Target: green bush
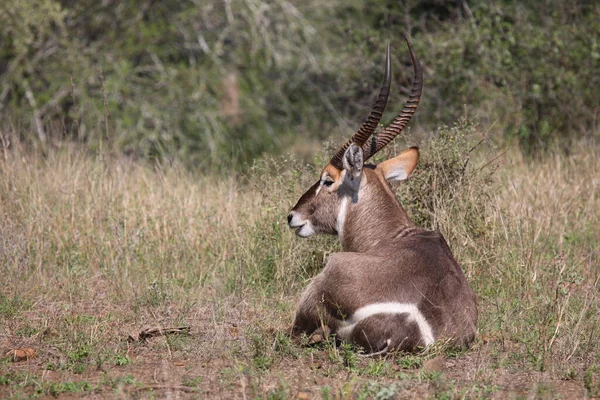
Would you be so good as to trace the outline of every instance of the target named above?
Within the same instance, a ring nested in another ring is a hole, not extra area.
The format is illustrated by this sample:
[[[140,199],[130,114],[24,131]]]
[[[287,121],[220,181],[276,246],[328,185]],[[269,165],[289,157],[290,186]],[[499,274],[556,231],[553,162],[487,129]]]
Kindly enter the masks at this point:
[[[136,1],[44,0],[33,2],[9,0],[0,4],[0,115],[3,144],[19,139],[47,147],[65,140],[84,142],[91,150],[112,149],[137,157],[179,159],[196,168],[231,166],[233,161],[249,161],[263,154],[289,150],[294,143],[318,142],[350,133],[367,114],[382,77],[384,45],[388,41],[393,44],[394,84],[385,120],[390,120],[402,105],[413,75],[402,36],[409,33],[425,71],[425,93],[413,125],[424,131],[451,124],[461,116],[478,119],[481,125],[520,143],[527,152],[547,148],[556,140],[566,148],[574,136],[593,136],[598,112],[600,47],[600,3],[582,1],[516,2],[459,1],[455,2],[374,0],[370,3],[309,0],[297,5],[288,1],[245,0],[190,2],[168,1],[158,2]]]
[[[451,125],[461,116],[477,119],[485,129],[492,126],[506,138],[517,141],[527,153],[550,148],[556,141],[566,147],[577,137],[593,136],[599,109],[600,88],[600,24],[600,3],[587,1],[569,2],[556,0],[548,2],[475,1],[441,2],[390,2],[383,0],[339,9],[338,15],[346,29],[340,36],[344,42],[344,56],[355,59],[358,52],[364,58],[355,62],[345,60],[370,82],[375,80],[360,64],[380,60],[381,46],[376,43],[392,40],[397,58],[408,61],[401,38],[406,32],[413,37],[413,44],[424,68],[424,93],[415,121],[431,131],[441,124]],[[409,64],[394,65],[396,83],[409,87],[411,76]],[[394,96],[393,90],[387,116],[391,119],[395,110],[400,110],[407,94]],[[355,83],[365,85],[359,78]]]
[[[400,201],[416,224],[430,229],[451,228],[443,222],[451,222],[444,219],[450,216],[455,217],[460,215],[466,218],[462,225],[470,236],[478,236],[484,233],[483,221],[485,217],[484,200],[491,192],[493,185],[492,176],[495,168],[488,168],[470,163],[473,152],[486,143],[484,138],[478,137],[475,125],[464,120],[451,127],[443,127],[436,131],[421,150],[421,156],[417,167],[406,184],[399,185],[398,192]]]

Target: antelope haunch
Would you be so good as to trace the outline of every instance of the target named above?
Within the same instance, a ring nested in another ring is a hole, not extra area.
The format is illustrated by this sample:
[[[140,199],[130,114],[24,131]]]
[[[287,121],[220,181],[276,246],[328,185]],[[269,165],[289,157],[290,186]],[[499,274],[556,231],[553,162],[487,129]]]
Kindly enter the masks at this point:
[[[384,129],[369,140],[380,120],[388,98],[391,81],[389,44],[387,49],[385,80],[370,115],[357,132],[334,156],[322,172],[319,180],[301,197],[288,216],[288,224],[301,238],[317,234],[338,234],[344,250],[331,256],[322,272],[315,277],[302,295],[293,324],[293,335],[312,334],[320,329],[329,330],[340,339],[362,346],[367,353],[376,354],[393,350],[414,351],[441,339],[462,346],[468,346],[476,335],[477,313],[475,297],[441,233],[416,227],[397,200],[388,182],[405,180],[417,165],[420,151],[415,146],[395,157],[374,166],[363,164],[399,134],[415,112],[422,92],[422,72],[411,44],[407,41],[414,69],[413,87],[408,100],[399,115]]]

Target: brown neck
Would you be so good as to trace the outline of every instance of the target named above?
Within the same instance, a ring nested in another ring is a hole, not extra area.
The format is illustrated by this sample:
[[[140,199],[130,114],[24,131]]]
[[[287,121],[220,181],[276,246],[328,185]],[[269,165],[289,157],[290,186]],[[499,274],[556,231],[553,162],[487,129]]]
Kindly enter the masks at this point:
[[[368,252],[374,249],[380,249],[382,245],[394,239],[405,228],[415,226],[402,207],[387,183],[373,171],[365,169],[362,183],[358,194],[348,201],[343,229],[340,233],[343,249],[349,252]]]

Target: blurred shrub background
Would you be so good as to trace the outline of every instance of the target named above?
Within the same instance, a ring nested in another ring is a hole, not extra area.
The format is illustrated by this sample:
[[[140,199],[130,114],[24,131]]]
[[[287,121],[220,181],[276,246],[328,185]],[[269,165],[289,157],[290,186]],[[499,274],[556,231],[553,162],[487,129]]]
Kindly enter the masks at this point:
[[[411,37],[425,73],[425,90],[420,109],[412,125],[412,132],[434,131],[441,124],[451,125],[461,116],[476,120],[497,141],[518,142],[527,155],[558,146],[566,150],[572,139],[596,134],[600,99],[600,2],[589,1],[377,0],[362,2],[354,0],[168,0],[164,1],[144,0],[3,0],[0,5],[0,130],[4,145],[15,139],[43,149],[69,142],[80,142],[91,150],[108,149],[144,159],[163,158],[180,160],[191,166],[209,170],[241,160],[240,166],[261,155],[292,151],[306,158],[325,140],[336,141],[352,132],[366,115],[382,79],[385,43],[393,43],[394,84],[385,120],[391,119],[404,102],[413,77],[403,35]]]

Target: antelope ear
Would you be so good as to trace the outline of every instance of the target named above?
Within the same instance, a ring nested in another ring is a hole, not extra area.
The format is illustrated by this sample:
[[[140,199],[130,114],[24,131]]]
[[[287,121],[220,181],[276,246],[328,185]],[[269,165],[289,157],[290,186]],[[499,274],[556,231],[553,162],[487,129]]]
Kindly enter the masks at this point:
[[[391,159],[385,161],[377,165],[376,170],[380,170],[387,181],[401,181],[406,179],[414,169],[419,159],[419,149],[416,147],[412,147],[399,155]]]
[[[352,143],[344,153],[343,162],[343,166],[346,171],[346,175],[353,181],[360,177],[362,173],[363,167],[363,153],[362,148]]]

